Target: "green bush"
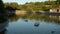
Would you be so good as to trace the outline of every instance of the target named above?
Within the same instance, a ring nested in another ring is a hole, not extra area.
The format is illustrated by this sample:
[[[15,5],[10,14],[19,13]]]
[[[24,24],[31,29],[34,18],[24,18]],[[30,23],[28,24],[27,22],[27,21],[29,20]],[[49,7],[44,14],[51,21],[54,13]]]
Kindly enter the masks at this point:
[[[50,8],[48,7],[42,7],[41,9],[45,11],[49,11]]]

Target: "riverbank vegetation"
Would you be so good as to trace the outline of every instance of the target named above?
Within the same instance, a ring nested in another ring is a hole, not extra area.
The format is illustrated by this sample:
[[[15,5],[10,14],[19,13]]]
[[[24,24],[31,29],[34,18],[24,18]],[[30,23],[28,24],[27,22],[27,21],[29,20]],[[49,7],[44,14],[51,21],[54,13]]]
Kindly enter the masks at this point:
[[[54,8],[60,6],[60,0],[56,0],[58,1],[51,1],[39,2],[27,2],[24,4],[22,4],[22,5],[15,2],[8,3],[4,3],[4,6],[5,8],[10,6],[11,7],[16,10],[20,10],[33,11],[41,11],[39,10],[47,11],[52,8]]]
[[[5,3],[3,4],[2,0],[0,0],[0,13],[4,13],[3,14],[5,13],[5,9],[3,9],[9,6],[13,8],[13,9],[20,10],[25,10],[29,11],[36,10],[36,11],[41,10],[47,10],[51,8],[54,8],[60,6],[60,0],[55,1],[51,1],[39,2],[32,2],[28,3],[28,2],[22,5],[18,5],[20,4],[14,2],[12,3]],[[30,14],[29,16],[28,14],[24,16],[21,16],[22,18],[26,18],[37,19],[41,19],[41,20],[46,18],[48,21],[50,18],[48,20],[48,17],[47,16],[39,15]],[[56,18],[56,19],[58,23],[59,18]],[[55,20],[55,18],[53,16],[54,19],[52,20]],[[19,17],[21,17],[19,16],[17,16]],[[59,17],[58,15],[57,17]],[[17,18],[16,16],[15,18]],[[59,20],[59,22],[60,22],[60,21]]]
[[[0,13],[4,13],[5,11],[4,12],[5,8],[4,10],[4,5],[2,1],[3,0],[0,0]]]

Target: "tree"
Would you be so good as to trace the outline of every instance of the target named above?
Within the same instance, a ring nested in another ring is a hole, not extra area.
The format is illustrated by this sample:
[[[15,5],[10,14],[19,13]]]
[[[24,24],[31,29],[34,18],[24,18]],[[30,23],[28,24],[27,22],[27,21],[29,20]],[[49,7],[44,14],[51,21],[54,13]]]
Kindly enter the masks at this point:
[[[3,0],[0,0],[0,13],[5,13],[4,6],[3,2],[1,1]]]
[[[14,3],[10,3],[10,5],[13,9],[17,9],[18,5],[18,3],[12,2]]]
[[[56,0],[56,2],[60,4],[60,0]]]
[[[56,4],[60,4],[60,0],[47,0],[50,1],[56,1]]]
[[[4,3],[4,7],[7,8],[8,7],[12,7],[14,9],[20,9],[20,5],[19,7],[18,3],[14,2],[10,3]]]
[[[4,3],[4,8],[8,7],[10,4],[8,3]]]

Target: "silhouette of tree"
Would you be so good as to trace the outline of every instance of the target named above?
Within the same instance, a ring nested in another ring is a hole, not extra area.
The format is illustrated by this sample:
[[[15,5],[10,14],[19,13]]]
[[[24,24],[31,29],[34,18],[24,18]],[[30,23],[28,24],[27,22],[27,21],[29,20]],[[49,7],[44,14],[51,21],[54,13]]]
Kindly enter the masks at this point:
[[[0,13],[4,13],[4,5],[2,1],[3,0],[0,0]]]

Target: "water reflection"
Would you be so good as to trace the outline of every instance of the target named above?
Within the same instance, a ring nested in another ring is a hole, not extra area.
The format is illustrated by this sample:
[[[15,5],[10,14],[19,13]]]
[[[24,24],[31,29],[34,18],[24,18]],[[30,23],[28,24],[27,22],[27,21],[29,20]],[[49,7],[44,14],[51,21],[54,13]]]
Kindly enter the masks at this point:
[[[0,19],[0,34],[5,34],[7,30],[8,22],[6,18],[4,19]]]
[[[37,20],[44,21],[47,23],[52,23],[53,22],[59,24],[60,22],[60,15],[43,15],[45,14],[38,15],[30,14],[28,15],[29,14],[22,16],[15,16],[10,18],[10,21],[16,21],[21,18],[24,19],[28,19],[32,20],[33,19]],[[28,22],[28,20],[25,20],[25,22]]]
[[[15,15],[10,17],[10,22],[15,21],[17,21],[20,17]]]
[[[60,24],[60,16],[51,16],[50,14],[49,18],[55,22],[55,23]]]
[[[7,34],[55,34],[60,33],[60,16],[54,15],[47,15],[41,14],[43,15],[39,15],[29,14],[31,15],[18,16],[17,16],[10,18],[11,22],[9,22],[10,24],[9,25]],[[27,22],[27,23],[26,24],[26,22]]]

